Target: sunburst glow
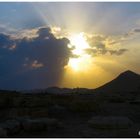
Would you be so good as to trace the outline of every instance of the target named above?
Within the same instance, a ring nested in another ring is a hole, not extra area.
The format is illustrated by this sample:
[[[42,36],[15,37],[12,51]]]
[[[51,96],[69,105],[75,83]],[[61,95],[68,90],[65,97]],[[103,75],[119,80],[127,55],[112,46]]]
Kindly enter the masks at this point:
[[[74,46],[74,49],[72,49],[72,54],[78,56],[75,58],[70,58],[69,60],[68,67],[72,68],[75,71],[82,71],[88,68],[92,62],[91,60],[92,60],[90,55],[85,52],[85,49],[91,48],[90,47],[84,36],[84,33],[80,33],[75,35],[70,36],[70,38],[69,38],[71,43],[69,47],[72,46],[70,47]]]
[[[78,58],[70,58],[68,65],[70,67],[74,70],[76,71],[80,71],[87,70],[91,64],[92,63],[91,58],[91,56],[87,54],[84,54],[84,55]]]
[[[73,54],[81,56],[84,54],[85,54],[84,49],[90,48],[89,47],[89,45],[86,40],[84,36],[84,33],[81,33],[77,35],[72,35],[70,38],[71,44],[76,48],[72,51],[73,53]]]

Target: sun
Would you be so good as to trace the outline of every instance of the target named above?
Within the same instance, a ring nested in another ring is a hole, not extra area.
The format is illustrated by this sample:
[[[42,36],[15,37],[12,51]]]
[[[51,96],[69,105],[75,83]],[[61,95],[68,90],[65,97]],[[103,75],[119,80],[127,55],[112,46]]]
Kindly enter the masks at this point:
[[[90,47],[84,36],[84,33],[80,33],[78,34],[74,34],[69,37],[70,43],[68,47],[73,47],[74,45],[74,49],[72,49],[72,54],[76,56],[76,58],[70,58],[68,63],[67,67],[70,67],[72,70],[77,71],[82,71],[87,70],[91,63],[92,63],[91,59],[92,60],[90,55],[86,53],[86,51],[85,50],[89,48],[90,48]]]
[[[80,55],[80,56],[84,54],[86,52],[84,50],[89,48],[89,45],[86,40],[84,36],[84,33],[78,33],[80,34],[73,35],[69,38],[71,43],[71,45],[75,46],[75,49],[71,52],[76,55]]]

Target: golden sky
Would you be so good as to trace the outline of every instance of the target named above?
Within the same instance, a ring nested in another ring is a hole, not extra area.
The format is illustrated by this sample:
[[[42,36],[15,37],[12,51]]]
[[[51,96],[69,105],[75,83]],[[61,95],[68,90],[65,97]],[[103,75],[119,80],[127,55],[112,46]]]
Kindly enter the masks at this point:
[[[126,3],[114,2],[109,3],[85,2],[86,3],[78,2],[62,2],[50,3],[46,2],[44,3],[0,3],[0,30],[1,32],[0,37],[2,43],[1,45],[0,62],[2,69],[0,72],[4,79],[1,83],[1,85],[10,85],[9,87],[13,87],[9,83],[7,84],[8,79],[16,81],[17,79],[21,79],[21,85],[26,85],[33,88],[38,87],[45,88],[43,87],[53,86],[68,87],[72,88],[77,87],[96,88],[112,80],[121,73],[126,70],[131,70],[137,73],[140,73],[140,63],[139,59],[140,53],[140,14],[140,4],[127,2]],[[20,87],[15,81],[15,87]],[[8,49],[7,53],[2,49]],[[31,85],[26,82],[30,81]],[[20,17],[22,13],[23,17]]]
[[[66,37],[70,40],[70,44],[68,44],[68,47],[71,48],[71,53],[72,51],[73,56],[69,58],[69,60],[67,64],[64,68],[64,72],[60,84],[61,87],[77,87],[96,88],[112,80],[113,79],[122,72],[129,69],[138,73],[140,72],[139,69],[139,57],[140,53],[139,44],[139,36],[133,29],[132,31],[127,33],[129,35],[122,34],[109,36],[101,34],[84,32],[76,33],[68,31],[68,32],[64,31],[59,27],[52,27],[52,31],[53,33],[57,38]]]

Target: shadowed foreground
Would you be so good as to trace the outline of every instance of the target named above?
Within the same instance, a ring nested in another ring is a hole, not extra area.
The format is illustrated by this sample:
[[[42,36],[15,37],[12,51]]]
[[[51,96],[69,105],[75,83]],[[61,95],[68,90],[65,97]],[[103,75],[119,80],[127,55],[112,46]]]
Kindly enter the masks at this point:
[[[130,96],[124,96],[126,97],[118,96],[101,96],[89,94],[65,94],[61,95],[53,94],[31,94],[9,93],[1,93],[0,104],[0,137],[139,137],[138,133],[140,125],[140,96],[137,96],[137,98],[130,98]]]
[[[18,137],[20,138],[25,137],[42,138],[40,137],[61,138],[96,138],[101,137],[105,138],[112,137],[121,137],[130,138],[139,137],[140,125],[140,84],[139,75],[136,75],[129,71],[125,72],[127,73],[122,74],[117,78],[111,82],[96,90],[76,89],[70,90],[71,93],[58,93],[49,93],[48,91],[33,93],[23,93],[7,91],[0,91],[0,137]],[[126,87],[123,90],[122,86],[124,78]],[[129,84],[129,90],[132,84],[131,91],[126,90]],[[62,90],[62,92],[65,90],[63,89],[59,89],[59,92]],[[118,92],[119,86],[121,86],[120,90]],[[117,91],[114,90],[117,89]]]

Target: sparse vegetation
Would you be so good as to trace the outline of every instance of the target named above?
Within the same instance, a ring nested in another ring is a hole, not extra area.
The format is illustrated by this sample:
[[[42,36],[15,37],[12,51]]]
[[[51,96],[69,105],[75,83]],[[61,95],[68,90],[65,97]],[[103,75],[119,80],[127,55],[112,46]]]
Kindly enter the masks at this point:
[[[70,106],[69,106],[72,111],[79,112],[96,112],[100,110],[99,103],[98,103],[94,101],[89,101],[79,100],[75,100],[71,102]]]
[[[139,129],[140,107],[140,99],[139,92],[134,90],[129,92],[124,89],[121,91],[112,91],[112,88],[116,82],[113,81],[113,86],[109,86],[105,87],[106,91],[100,89],[99,90],[88,90],[80,93],[81,89],[80,88],[75,90],[71,93],[51,94],[47,92],[32,94],[34,93],[21,93],[6,91],[0,91],[0,137],[25,137],[27,136],[34,137],[37,135],[43,137],[52,137],[56,136],[59,137],[63,136],[70,137],[74,136],[81,137],[104,137],[113,136],[117,137],[124,136],[129,136],[127,135],[138,137],[135,132]],[[125,134],[122,134],[122,130],[125,130]],[[119,80],[124,78],[118,77]],[[121,82],[117,80],[117,84]],[[57,90],[62,91],[58,87]],[[106,130],[106,133],[102,132]],[[125,76],[129,74],[128,72]],[[138,85],[133,85],[134,87]],[[131,133],[129,133],[131,128]],[[112,131],[114,130],[114,134]],[[111,136],[109,132],[111,132]]]

